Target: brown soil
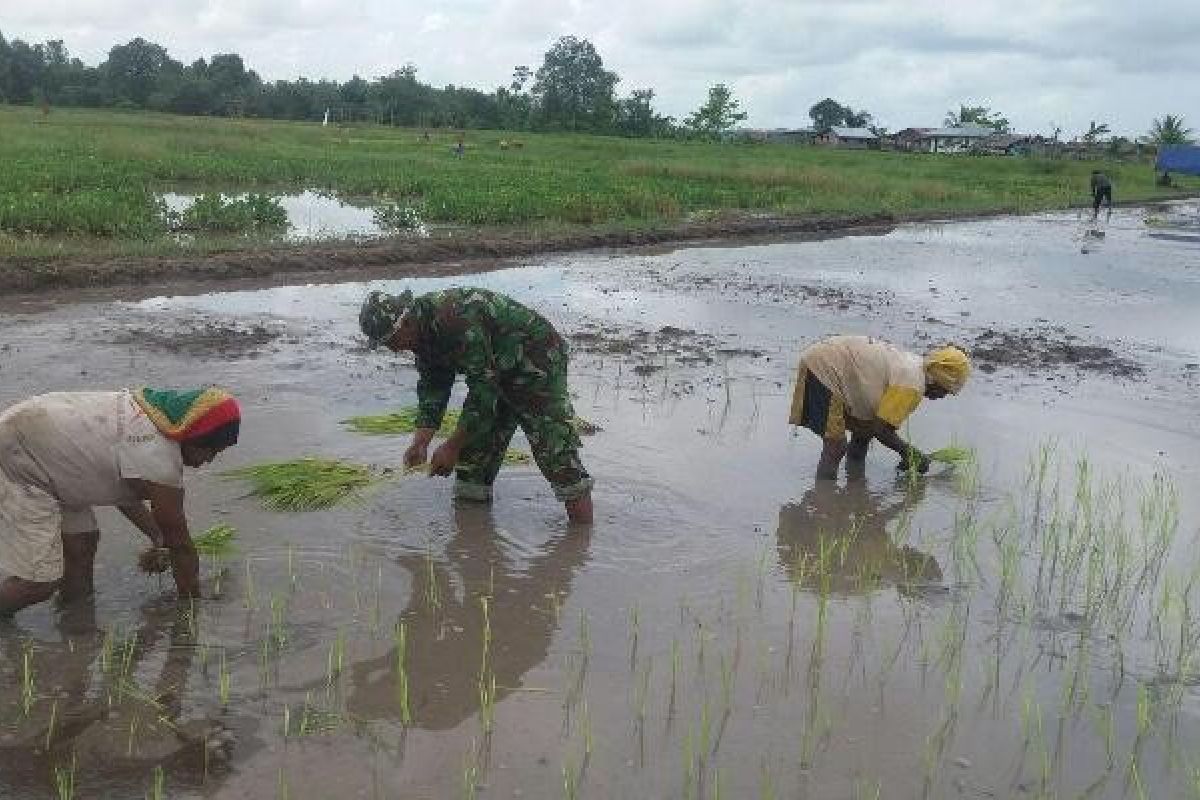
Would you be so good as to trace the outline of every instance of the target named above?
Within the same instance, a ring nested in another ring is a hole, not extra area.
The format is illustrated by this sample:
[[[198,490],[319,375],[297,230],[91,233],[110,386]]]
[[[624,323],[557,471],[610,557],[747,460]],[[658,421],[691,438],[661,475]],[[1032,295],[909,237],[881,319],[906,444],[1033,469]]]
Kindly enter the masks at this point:
[[[402,265],[425,266],[465,260],[477,262],[471,265],[453,264],[458,271],[486,268],[486,261],[549,253],[776,234],[818,234],[891,225],[904,221],[989,216],[1004,212],[999,210],[985,213],[952,213],[836,215],[775,215],[728,213],[710,219],[687,221],[654,229],[581,231],[548,234],[534,231],[482,231],[440,239],[390,239],[361,244],[298,245],[259,250],[202,255],[193,257],[123,257],[97,261],[16,259],[0,260],[0,293],[10,294],[38,289],[133,285],[172,280],[228,280],[263,279],[289,273],[331,273]]]
[[[169,329],[141,327],[126,327],[111,340],[114,344],[128,344],[139,348],[168,352],[174,354],[191,356],[254,357],[267,345],[279,338],[280,332],[259,324],[247,325],[233,324],[215,319],[202,319]]]
[[[1116,353],[1112,348],[1098,344],[1085,342],[1062,327],[1052,326],[1041,326],[1024,330],[1002,331],[989,328],[977,335],[970,352],[982,371],[991,372],[1000,367],[1017,367],[1028,370],[1049,370],[1069,368],[1127,378],[1137,377],[1143,374],[1143,368],[1132,360]]]

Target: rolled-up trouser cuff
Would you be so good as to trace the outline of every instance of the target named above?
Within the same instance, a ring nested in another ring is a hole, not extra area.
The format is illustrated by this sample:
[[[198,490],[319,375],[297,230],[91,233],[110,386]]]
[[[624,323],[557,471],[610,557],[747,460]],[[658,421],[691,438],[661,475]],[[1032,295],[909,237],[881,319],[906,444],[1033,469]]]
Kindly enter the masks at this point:
[[[455,499],[477,502],[490,502],[493,497],[493,490],[491,486],[482,484],[472,483],[459,479],[455,481],[453,494]]]
[[[594,485],[594,480],[590,477],[585,477],[578,482],[564,486],[552,486],[553,490],[557,499],[562,502],[567,502],[581,498],[591,493]]]

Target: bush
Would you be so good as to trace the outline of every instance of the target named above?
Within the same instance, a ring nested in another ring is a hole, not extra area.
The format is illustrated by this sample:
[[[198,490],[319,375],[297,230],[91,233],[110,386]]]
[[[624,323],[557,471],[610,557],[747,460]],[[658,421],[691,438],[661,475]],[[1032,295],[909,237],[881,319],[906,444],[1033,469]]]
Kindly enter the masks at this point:
[[[224,232],[253,232],[278,230],[288,226],[287,213],[275,198],[261,194],[248,194],[241,198],[226,197],[219,193],[206,193],[196,198],[193,203],[181,212],[168,213],[168,221],[172,230],[179,231]]]

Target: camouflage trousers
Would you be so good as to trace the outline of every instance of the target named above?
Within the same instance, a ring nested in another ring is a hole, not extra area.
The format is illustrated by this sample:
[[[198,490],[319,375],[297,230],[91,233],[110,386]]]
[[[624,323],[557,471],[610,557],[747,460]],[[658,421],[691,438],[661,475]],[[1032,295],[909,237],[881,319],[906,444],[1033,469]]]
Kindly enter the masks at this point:
[[[491,487],[502,465],[511,440],[519,425],[529,442],[533,459],[560,501],[569,501],[589,494],[594,483],[579,459],[580,438],[574,423],[574,412],[568,391],[566,346],[542,354],[542,363],[533,369],[519,370],[516,375],[503,382],[494,408],[482,408],[468,397],[464,412],[472,411],[480,423],[476,428],[477,432],[464,442],[456,472],[455,495],[463,499],[485,501],[491,499]]]

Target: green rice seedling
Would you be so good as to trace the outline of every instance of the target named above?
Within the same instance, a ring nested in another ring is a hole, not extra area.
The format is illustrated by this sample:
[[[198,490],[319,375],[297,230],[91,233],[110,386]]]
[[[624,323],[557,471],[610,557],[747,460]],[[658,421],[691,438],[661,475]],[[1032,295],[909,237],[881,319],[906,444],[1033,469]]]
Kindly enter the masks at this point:
[[[233,540],[238,532],[233,526],[226,524],[219,524],[211,527],[202,533],[192,538],[193,544],[198,554],[214,557],[225,557],[233,552]]]
[[[270,603],[269,641],[277,653],[283,650],[287,643],[288,639],[286,620],[286,602],[282,597],[272,596]]]
[[[432,611],[436,612],[440,607],[441,603],[439,593],[439,589],[432,547],[432,541],[427,543],[425,563],[426,569],[425,601],[428,608]]]
[[[218,691],[219,697],[222,707],[228,707],[230,697],[231,683],[231,675],[228,669],[226,661],[226,652],[222,650],[219,669],[218,680]]]
[[[640,625],[638,604],[635,602],[630,608],[629,612],[630,634],[630,671],[634,671],[636,664],[639,636],[639,629]]]
[[[45,740],[45,750],[48,752],[51,746],[57,718],[57,712],[58,700],[56,697],[52,703],[51,714]]]
[[[694,751],[692,730],[690,724],[682,740],[682,760],[683,774],[681,797],[686,798],[693,798],[696,786],[695,773],[696,761]]]
[[[564,800],[576,800],[578,796],[580,777],[580,773],[578,769],[571,758],[567,756],[564,761],[561,771],[563,786],[563,794]]]
[[[166,797],[165,790],[165,771],[161,765],[156,765],[154,769],[150,796],[151,800],[162,800]]]
[[[471,751],[465,756],[461,774],[461,795],[464,800],[474,800],[477,796],[479,780],[479,769],[475,746],[472,745]]]
[[[402,725],[410,725],[412,721],[412,716],[409,699],[409,682],[407,668],[407,629],[405,623],[399,622],[394,629],[395,652],[398,701]]]
[[[480,723],[485,736],[490,735],[494,729],[495,715],[496,682],[494,673],[490,672],[481,675],[478,682],[478,693],[480,705]]]
[[[345,630],[339,629],[327,657],[327,688],[332,689],[336,680],[343,673],[345,662]]]
[[[261,498],[266,506],[272,510],[296,512],[326,509],[359,496],[363,490],[375,481],[369,469],[363,466],[329,459],[304,458],[291,461],[265,463],[224,472],[225,477],[249,481],[251,488],[251,494]]]
[[[75,783],[76,761],[75,754],[72,753],[70,765],[68,768],[57,764],[54,768],[54,776],[55,784],[58,800],[73,800],[75,793]]]
[[[244,604],[246,609],[250,611],[256,611],[258,607],[252,570],[251,563],[249,559],[244,562],[245,570],[244,595]]]
[[[280,767],[278,772],[276,792],[276,800],[289,800],[290,795],[289,788],[284,768]]]
[[[22,706],[24,715],[28,717],[36,698],[35,668],[33,662],[33,642],[26,642],[22,650]]]
[[[640,679],[636,685],[635,690],[635,697],[634,701],[636,717],[639,724],[644,722],[653,666],[653,656],[647,656],[643,668]]]
[[[344,720],[341,714],[335,710],[327,709],[316,706],[312,703],[311,693],[306,693],[305,700],[301,713],[296,734],[301,737],[330,734],[342,727]]]

